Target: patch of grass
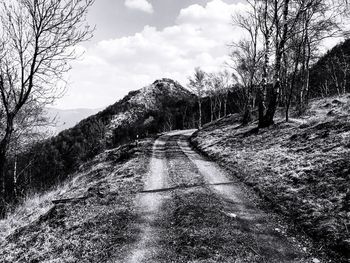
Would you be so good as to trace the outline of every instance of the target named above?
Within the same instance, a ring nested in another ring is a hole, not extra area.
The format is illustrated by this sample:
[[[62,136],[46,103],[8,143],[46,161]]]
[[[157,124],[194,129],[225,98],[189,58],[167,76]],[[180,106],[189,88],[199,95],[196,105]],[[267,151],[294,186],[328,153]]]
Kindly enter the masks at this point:
[[[17,229],[26,225],[38,219],[42,215],[48,212],[53,206],[51,200],[55,199],[62,194],[66,192],[71,182],[57,186],[52,190],[45,193],[37,193],[29,197],[22,203],[13,209],[13,211],[8,214],[5,219],[0,220],[0,243],[4,241],[6,237],[13,233]]]
[[[7,230],[0,242],[0,254],[1,262],[41,262],[45,261],[56,262],[105,262],[109,260],[113,261],[123,257],[128,251],[129,244],[135,241],[138,236],[138,230],[130,223],[136,220],[137,216],[133,209],[133,200],[137,192],[143,188],[142,177],[147,171],[153,140],[143,140],[137,145],[125,146],[103,153],[90,162],[81,167],[78,173],[62,187],[38,197],[30,198],[5,220],[1,222],[0,226]],[[63,200],[53,205],[51,200]],[[128,149],[127,158],[124,150]],[[11,220],[18,223],[11,225]],[[123,149],[125,153],[118,153]]]
[[[349,208],[350,184],[350,168],[349,164],[350,152],[350,123],[348,106],[350,102],[350,97],[345,96],[314,101],[306,114],[298,119],[293,119],[289,124],[277,119],[276,125],[256,132],[250,132],[257,124],[241,127],[237,123],[227,122],[219,128],[214,125],[210,125],[197,133],[192,139],[193,144],[212,158],[217,160],[232,171],[233,176],[238,176],[247,184],[252,187],[264,198],[270,202],[275,209],[291,219],[324,247],[326,247],[337,262],[348,262],[350,258],[350,212]],[[334,114],[328,114],[331,109]]]
[[[179,148],[178,143],[179,136],[172,136],[166,143],[166,149],[165,156],[167,160],[167,165],[168,165],[167,169],[168,173],[167,179],[170,187],[182,186],[186,186],[198,184],[203,184],[204,180],[202,176],[198,173],[198,169],[192,162],[188,162],[188,158],[183,151]]]
[[[291,246],[289,251],[284,251],[276,249],[272,249],[264,238],[267,230],[263,229],[259,229],[252,226],[259,226],[255,222],[242,218],[237,218],[229,214],[232,204],[228,203],[212,194],[208,189],[199,190],[174,193],[171,199],[164,203],[163,207],[164,215],[157,223],[163,234],[160,244],[162,253],[152,260],[156,262],[257,262],[273,262],[277,263],[286,262],[305,262]]]

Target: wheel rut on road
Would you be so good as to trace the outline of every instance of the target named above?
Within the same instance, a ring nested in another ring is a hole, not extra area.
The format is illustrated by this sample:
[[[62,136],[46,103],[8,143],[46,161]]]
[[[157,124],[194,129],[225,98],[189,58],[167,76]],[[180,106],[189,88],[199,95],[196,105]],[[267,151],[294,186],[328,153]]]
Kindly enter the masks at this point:
[[[149,174],[145,178],[144,192],[139,194],[135,205],[140,217],[138,225],[140,229],[140,239],[131,250],[130,255],[126,262],[270,262],[282,263],[286,262],[303,263],[312,262],[311,257],[304,252],[295,238],[286,235],[273,217],[258,209],[255,205],[247,196],[243,187],[239,184],[225,184],[233,180],[228,174],[216,164],[208,160],[197,153],[190,147],[188,139],[194,130],[169,133],[160,137],[154,144]],[[190,185],[197,185],[197,187],[186,187]],[[158,189],[163,191],[153,191]]]
[[[132,263],[136,263],[143,262],[157,253],[157,239],[158,235],[157,230],[153,225],[156,218],[158,216],[162,201],[165,196],[158,193],[146,194],[138,195],[135,204],[136,209],[140,215],[140,220],[138,228],[140,229],[140,236],[139,241],[132,249],[129,257],[125,262]],[[167,186],[167,172],[165,160],[165,145],[169,136],[162,136],[155,141],[152,151],[152,155],[150,165],[149,172],[144,181],[144,190],[146,191],[154,189],[160,189]]]

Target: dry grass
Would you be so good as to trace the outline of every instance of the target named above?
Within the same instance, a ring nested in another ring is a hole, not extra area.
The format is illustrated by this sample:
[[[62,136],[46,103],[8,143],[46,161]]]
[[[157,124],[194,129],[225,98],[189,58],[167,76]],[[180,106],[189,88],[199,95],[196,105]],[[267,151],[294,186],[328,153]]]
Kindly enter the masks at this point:
[[[340,256],[344,262],[350,261],[350,165],[349,161],[350,153],[350,96],[344,96],[313,101],[310,108],[305,115],[299,118],[292,118],[290,123],[285,123],[282,119],[278,119],[275,125],[271,128],[254,131],[256,124],[246,127],[242,127],[228,119],[220,121],[203,129],[193,138],[193,142],[199,149],[229,168],[246,183],[251,186],[273,205],[278,210],[294,221],[304,230],[327,247],[335,257]]]
[[[130,242],[134,242],[139,232],[129,223],[137,217],[132,208],[134,195],[143,187],[141,178],[147,171],[152,140],[145,140],[137,145],[133,144],[121,147],[103,153],[90,162],[81,167],[79,172],[61,187],[41,195],[37,195],[29,199],[4,220],[0,222],[1,233],[0,248],[0,254],[1,262],[104,262],[117,260],[126,253]],[[53,205],[51,200],[64,199],[70,198],[74,200]]]
[[[35,221],[42,215],[46,213],[53,207],[52,200],[58,199],[60,196],[65,195],[74,181],[70,181],[58,186],[51,190],[44,193],[37,193],[31,196],[28,196],[19,206],[15,207],[13,211],[8,214],[5,219],[0,220],[0,242],[4,242],[6,237],[13,233],[17,229],[29,224],[34,221]]]

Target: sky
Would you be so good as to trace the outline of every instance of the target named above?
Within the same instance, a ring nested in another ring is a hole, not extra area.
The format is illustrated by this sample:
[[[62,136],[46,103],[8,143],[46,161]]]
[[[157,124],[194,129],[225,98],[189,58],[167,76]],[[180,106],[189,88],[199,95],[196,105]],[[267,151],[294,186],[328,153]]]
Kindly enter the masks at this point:
[[[96,0],[89,12],[87,19],[89,24],[96,27],[93,38],[77,47],[82,56],[72,64],[72,69],[67,77],[68,81],[67,91],[64,96],[55,103],[54,107],[62,109],[87,108],[95,109],[102,108],[114,103],[125,96],[130,91],[139,89],[161,78],[171,78],[186,86],[188,82],[188,78],[198,66],[208,72],[215,72],[221,70],[225,67],[225,62],[229,61],[229,44],[242,38],[242,31],[232,25],[232,14],[246,11],[248,7],[244,0]]]
[[[228,57],[228,46],[235,38],[239,37],[239,32],[231,25],[231,17],[234,12],[240,12],[246,8],[245,2],[240,0],[96,0],[88,15],[88,24],[97,26],[94,35],[90,41],[82,43],[78,48],[79,52],[83,54],[73,65],[68,77],[67,93],[55,103],[54,107],[63,109],[82,108],[102,108],[114,103],[126,95],[129,91],[139,89],[152,83],[159,78],[171,78],[186,86],[188,77],[198,65],[206,71],[217,71],[223,68]]]

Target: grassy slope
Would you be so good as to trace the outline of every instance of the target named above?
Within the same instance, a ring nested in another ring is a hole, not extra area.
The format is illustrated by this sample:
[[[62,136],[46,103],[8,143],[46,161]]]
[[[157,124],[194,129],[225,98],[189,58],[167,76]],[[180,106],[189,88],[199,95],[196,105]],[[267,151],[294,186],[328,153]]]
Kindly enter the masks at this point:
[[[131,144],[107,151],[99,155],[92,161],[82,166],[77,174],[73,175],[71,180],[64,185],[39,197],[31,198],[6,219],[0,222],[0,254],[1,262],[104,262],[119,260],[127,252],[128,245],[136,239],[139,230],[133,228],[129,222],[137,220],[137,216],[132,207],[135,194],[143,188],[141,177],[147,172],[150,155],[152,140],[145,140],[137,145]],[[85,197],[84,199],[71,202],[65,202],[53,205],[51,200]]]
[[[202,129],[192,138],[192,142],[197,148],[233,171],[233,176],[237,176],[254,189],[280,212],[287,216],[311,236],[325,245],[335,257],[343,257],[337,261],[350,262],[350,131],[349,115],[350,111],[350,96],[344,96],[340,98],[330,98],[313,102],[310,109],[302,118],[292,119],[291,123],[286,123],[281,119],[271,128],[254,131],[256,124],[246,127],[240,127],[237,123],[237,117],[233,116],[219,121]]]

